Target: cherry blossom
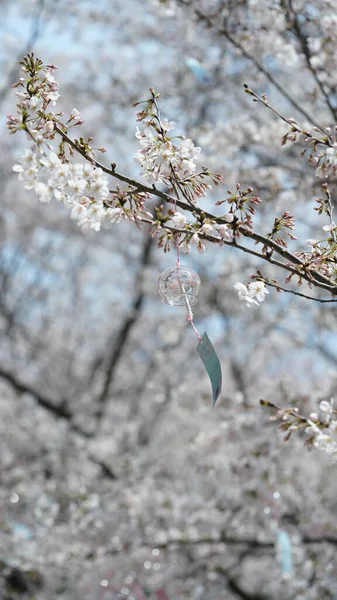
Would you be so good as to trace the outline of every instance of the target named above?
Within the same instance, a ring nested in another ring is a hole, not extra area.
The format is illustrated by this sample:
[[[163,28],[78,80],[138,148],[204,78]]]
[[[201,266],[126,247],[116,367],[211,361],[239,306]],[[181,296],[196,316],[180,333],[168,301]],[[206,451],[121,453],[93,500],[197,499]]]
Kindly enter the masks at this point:
[[[164,125],[160,124],[164,133],[159,132],[156,134],[153,130],[153,125],[151,120],[144,120],[144,128],[141,132],[137,127],[136,136],[141,144],[141,150],[135,154],[135,158],[140,164],[143,170],[143,175],[150,183],[160,181],[166,183],[172,176],[172,171],[178,179],[185,179],[195,174],[196,168],[196,162],[199,157],[201,149],[199,147],[195,147],[192,141],[187,139],[181,141],[179,145],[172,142],[173,138],[166,136],[167,132],[173,129],[174,123],[164,121]]]
[[[171,222],[176,226],[180,228],[182,228],[186,225],[187,221],[187,219],[185,215],[184,214],[177,211],[176,211],[172,217],[170,219]]]
[[[256,281],[248,283],[246,286],[238,281],[234,286],[234,287],[238,292],[239,299],[245,301],[248,307],[250,307],[254,304],[257,305],[265,300],[265,295],[269,293],[263,281]]]
[[[315,172],[317,176],[322,178],[326,178],[330,175],[335,173],[337,169],[337,144],[333,144],[335,146],[326,148],[322,154],[320,154],[317,160],[318,167],[317,167]]]

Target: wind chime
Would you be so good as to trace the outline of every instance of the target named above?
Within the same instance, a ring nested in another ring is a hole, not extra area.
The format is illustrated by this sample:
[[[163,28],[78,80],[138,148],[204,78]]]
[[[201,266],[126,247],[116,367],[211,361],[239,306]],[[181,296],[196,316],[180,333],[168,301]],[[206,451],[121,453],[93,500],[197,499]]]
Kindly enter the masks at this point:
[[[187,313],[187,319],[191,324],[194,330],[198,340],[197,351],[202,361],[211,381],[213,397],[213,408],[221,392],[222,384],[222,375],[220,362],[213,346],[206,332],[201,336],[195,326],[191,306],[197,304],[201,283],[199,275],[191,269],[181,265],[179,245],[176,240],[176,245],[177,257],[176,266],[169,268],[162,272],[158,279],[158,289],[162,302],[170,306],[185,306]]]

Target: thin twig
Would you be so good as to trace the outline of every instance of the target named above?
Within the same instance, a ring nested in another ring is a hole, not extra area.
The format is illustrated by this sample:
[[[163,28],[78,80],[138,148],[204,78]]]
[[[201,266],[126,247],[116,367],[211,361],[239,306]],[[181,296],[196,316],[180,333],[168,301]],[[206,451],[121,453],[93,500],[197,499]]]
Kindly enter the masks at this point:
[[[317,84],[335,121],[337,118],[337,113],[330,101],[329,96],[325,89],[324,85],[319,78],[316,69],[312,66],[311,61],[312,56],[311,55],[307,36],[304,34],[299,22],[298,15],[292,4],[292,0],[288,0],[289,4],[289,8],[287,7],[285,2],[280,3],[282,4],[285,11],[287,21],[299,42],[308,68]],[[291,13],[290,15],[289,9],[290,8]]]
[[[254,64],[261,73],[263,73],[273,86],[277,88],[280,93],[289,101],[292,106],[304,116],[307,120],[320,129],[323,129],[316,121],[297,101],[278,81],[263,65],[256,57],[252,55],[244,48],[242,44],[231,35],[225,27],[222,26],[218,27],[218,32],[224,36],[233,46],[241,51],[242,55]],[[214,27],[214,21],[209,17],[198,10],[196,10],[196,15],[210,27]]]
[[[299,133],[305,135],[318,143],[323,144],[330,146],[331,145],[327,136],[322,129],[315,126],[319,131],[324,138],[323,140],[314,136],[311,132],[307,131],[307,129],[297,123],[292,119],[287,118],[270,104],[269,104],[268,100],[263,97],[261,97],[253,90],[246,84],[244,84],[245,92],[252,96],[259,102],[265,106],[275,114],[275,115],[286,123]]]
[[[321,299],[304,294],[296,291],[284,288],[277,284],[274,284],[268,281],[265,281],[265,284],[270,287],[273,287],[284,292],[288,293],[311,300],[321,303],[337,303],[337,299]]]

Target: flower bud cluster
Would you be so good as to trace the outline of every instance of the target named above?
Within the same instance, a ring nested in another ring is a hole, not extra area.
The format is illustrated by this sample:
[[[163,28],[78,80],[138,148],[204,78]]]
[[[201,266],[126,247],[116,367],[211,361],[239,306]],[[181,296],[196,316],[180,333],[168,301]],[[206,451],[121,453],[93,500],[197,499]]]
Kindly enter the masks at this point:
[[[216,202],[216,205],[219,206],[225,203],[231,206],[229,215],[239,215],[240,217],[238,224],[242,224],[249,228],[253,229],[253,221],[252,216],[256,215],[256,210],[255,206],[261,204],[261,198],[254,196],[250,196],[253,190],[250,186],[245,190],[241,190],[241,185],[237,183],[235,191],[227,190],[230,197]]]

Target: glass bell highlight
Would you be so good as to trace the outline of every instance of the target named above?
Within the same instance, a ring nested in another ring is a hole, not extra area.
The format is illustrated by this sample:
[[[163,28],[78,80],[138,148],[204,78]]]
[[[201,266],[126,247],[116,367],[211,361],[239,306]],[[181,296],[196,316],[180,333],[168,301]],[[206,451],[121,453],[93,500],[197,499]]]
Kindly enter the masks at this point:
[[[181,266],[177,266],[166,269],[159,277],[158,284],[159,295],[164,303],[171,306],[180,306],[187,305],[191,306],[197,304],[200,287],[200,278],[196,272],[186,267]]]

